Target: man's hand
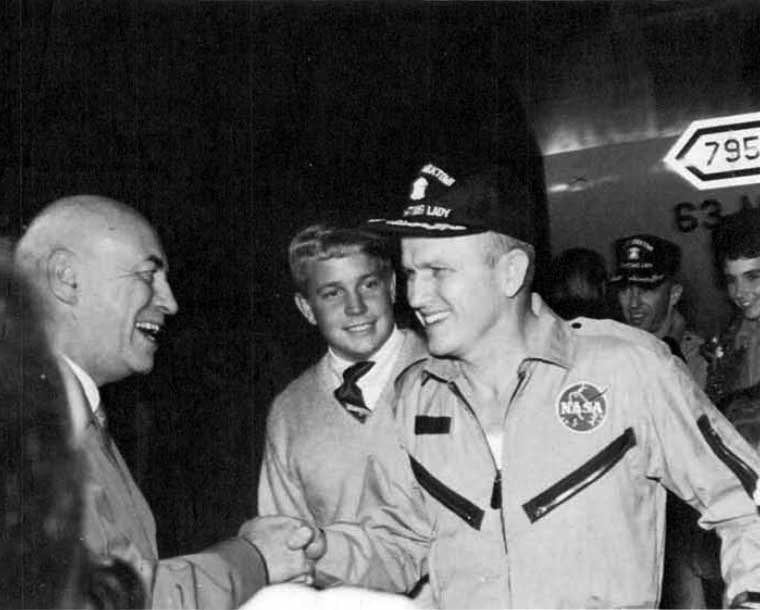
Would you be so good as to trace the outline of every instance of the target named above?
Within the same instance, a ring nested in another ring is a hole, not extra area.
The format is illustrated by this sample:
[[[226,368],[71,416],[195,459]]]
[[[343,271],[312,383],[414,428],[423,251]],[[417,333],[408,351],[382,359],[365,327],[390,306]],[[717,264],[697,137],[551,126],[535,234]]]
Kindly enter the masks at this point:
[[[299,519],[282,516],[264,516],[245,522],[238,533],[257,547],[265,560],[269,576],[269,583],[279,583],[312,574],[314,562],[323,555],[326,548],[323,534],[306,522]]]
[[[318,561],[325,553],[327,549],[327,545],[325,533],[321,528],[315,528],[313,538],[303,547],[306,558],[314,562]]]

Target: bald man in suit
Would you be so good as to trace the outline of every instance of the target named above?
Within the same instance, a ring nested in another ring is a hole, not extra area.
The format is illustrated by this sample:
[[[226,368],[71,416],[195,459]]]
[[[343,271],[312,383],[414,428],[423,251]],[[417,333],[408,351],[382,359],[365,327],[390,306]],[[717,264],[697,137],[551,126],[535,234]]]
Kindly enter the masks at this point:
[[[301,548],[314,536],[310,528],[274,517],[252,520],[243,525],[239,536],[194,555],[158,560],[154,516],[107,429],[99,388],[106,384],[151,371],[165,322],[179,310],[168,281],[168,261],[155,230],[134,208],[114,200],[93,196],[73,196],[55,201],[37,215],[18,244],[14,255],[18,269],[37,287],[43,303],[46,335],[60,362],[75,426],[74,438],[86,457],[84,542],[96,556],[120,558],[130,564],[140,576],[153,608],[236,608],[264,585],[307,574],[311,567]]]

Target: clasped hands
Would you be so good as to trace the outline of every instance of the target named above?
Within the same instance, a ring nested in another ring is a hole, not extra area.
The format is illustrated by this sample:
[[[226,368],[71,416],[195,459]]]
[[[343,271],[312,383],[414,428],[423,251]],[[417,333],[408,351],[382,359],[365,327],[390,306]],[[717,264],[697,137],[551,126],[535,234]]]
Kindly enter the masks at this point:
[[[260,516],[246,522],[242,525],[238,535],[244,538],[257,547],[266,562],[270,584],[292,581],[312,583],[316,561],[323,556],[326,550],[326,541],[324,533],[318,528],[300,519],[283,516]]]

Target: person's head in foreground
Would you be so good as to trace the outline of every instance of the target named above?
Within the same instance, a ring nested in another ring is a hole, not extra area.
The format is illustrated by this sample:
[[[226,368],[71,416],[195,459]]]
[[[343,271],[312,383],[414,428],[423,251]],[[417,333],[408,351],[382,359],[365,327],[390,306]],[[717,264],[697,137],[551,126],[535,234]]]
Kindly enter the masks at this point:
[[[78,452],[71,446],[72,428],[66,403],[66,392],[54,358],[46,342],[33,289],[13,272],[9,258],[0,258],[0,395],[3,404],[0,413],[0,450],[2,526],[0,530],[0,606],[7,608],[116,608],[141,607],[145,598],[136,575],[129,567],[119,562],[93,563],[80,543],[82,466]]]
[[[0,389],[3,398],[0,413],[0,462],[3,472],[1,491],[3,526],[0,531],[3,540],[0,546],[0,601],[3,607],[51,608],[61,606],[70,607],[79,601],[72,594],[81,584],[83,556],[78,546],[80,510],[78,475],[80,466],[77,455],[70,446],[65,391],[54,361],[47,347],[30,291],[12,272],[9,260],[0,263]]]

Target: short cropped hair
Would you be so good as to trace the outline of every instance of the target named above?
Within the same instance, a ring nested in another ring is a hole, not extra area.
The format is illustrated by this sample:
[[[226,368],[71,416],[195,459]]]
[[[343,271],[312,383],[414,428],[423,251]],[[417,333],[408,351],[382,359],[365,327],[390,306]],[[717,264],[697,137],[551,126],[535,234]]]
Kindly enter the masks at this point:
[[[716,263],[721,272],[726,261],[742,258],[755,258],[760,257],[760,208],[743,208],[737,212],[723,217],[713,233],[713,250]]]
[[[485,263],[490,267],[494,267],[499,258],[510,251],[516,249],[524,251],[529,258],[529,264],[525,280],[526,287],[530,286],[532,282],[535,269],[535,249],[531,244],[501,233],[490,231],[484,234],[485,238],[483,242],[483,254]]]
[[[381,265],[381,272],[388,276],[392,271],[392,260],[391,251],[387,240],[377,233],[359,228],[341,227],[329,224],[313,224],[299,231],[291,241],[289,247],[289,263],[292,279],[297,291],[305,295],[308,289],[308,264],[313,261],[344,257],[352,254],[361,253],[378,260]]]

